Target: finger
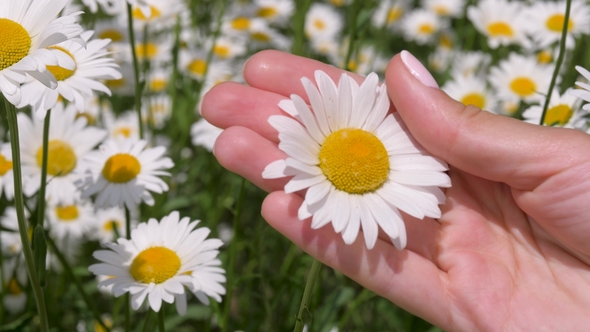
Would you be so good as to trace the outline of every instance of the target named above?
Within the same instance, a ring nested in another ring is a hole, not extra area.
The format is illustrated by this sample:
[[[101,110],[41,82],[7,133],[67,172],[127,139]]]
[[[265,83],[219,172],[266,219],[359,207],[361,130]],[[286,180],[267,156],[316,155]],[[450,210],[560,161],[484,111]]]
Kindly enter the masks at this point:
[[[364,82],[364,77],[343,70],[319,61],[273,50],[267,50],[258,53],[248,60],[244,67],[244,78],[249,85],[259,89],[273,92],[288,97],[292,94],[296,94],[308,101],[306,93],[301,82],[301,77],[306,77],[313,81],[315,70],[322,70],[331,77],[333,81],[337,82],[343,73],[347,73],[359,83]]]
[[[262,214],[269,224],[283,234],[309,254],[329,266],[345,274],[363,286],[385,297],[405,309],[439,326],[447,326],[448,306],[445,289],[446,274],[438,269],[433,263],[410,250],[397,251],[391,243],[379,240],[372,250],[367,250],[361,233],[352,245],[346,245],[339,234],[334,233],[332,228],[311,229],[309,220],[300,222],[297,217],[297,211],[302,201],[300,196],[279,191],[269,194],[262,205]],[[428,306],[423,305],[425,301],[430,302]]]
[[[278,142],[278,138],[277,131],[268,122],[268,118],[272,115],[286,115],[278,106],[279,102],[288,97],[271,92],[247,86],[233,82],[225,82],[215,86],[204,96],[201,108],[203,116],[212,124],[220,128],[227,128],[233,126],[239,126],[248,128],[256,132],[262,136],[274,142]]]
[[[413,56],[406,52],[406,61],[409,67],[404,64],[400,55],[396,55],[389,63],[386,73],[386,82],[391,100],[413,135],[428,151],[464,171],[487,179],[506,183],[515,188],[522,190],[532,190],[546,179],[567,168],[580,162],[584,157],[580,154],[571,154],[574,150],[590,144],[588,135],[575,130],[537,126],[507,117],[483,111],[473,106],[466,106],[452,99],[441,90],[423,84],[408,68],[421,75],[422,79],[429,85],[436,84],[430,75]]]
[[[214,149],[215,156],[221,165],[227,169],[244,177],[257,186],[266,191],[271,191],[282,190],[289,179],[288,178],[274,179],[262,179],[262,173],[265,167],[272,162],[279,159],[285,159],[286,155],[278,149],[277,145],[271,142],[250,129],[242,127],[230,127],[223,131],[216,141]]]

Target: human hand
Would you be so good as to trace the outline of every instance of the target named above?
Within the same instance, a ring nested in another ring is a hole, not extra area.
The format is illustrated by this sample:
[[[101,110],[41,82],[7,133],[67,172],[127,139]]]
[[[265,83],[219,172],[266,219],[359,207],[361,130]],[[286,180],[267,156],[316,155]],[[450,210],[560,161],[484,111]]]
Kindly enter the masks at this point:
[[[574,130],[542,127],[489,113],[453,100],[440,90],[423,85],[408,69],[398,55],[391,60],[386,73],[386,82],[393,110],[398,112],[418,142],[432,154],[450,163],[452,187],[446,190],[447,202],[441,206],[442,218],[418,220],[405,215],[408,244],[405,250],[399,251],[382,235],[372,250],[367,250],[362,235],[350,246],[330,227],[312,230],[309,220],[299,221],[296,213],[304,198],[296,194],[285,194],[283,188],[288,179],[262,179],[262,172],[269,163],[286,156],[277,146],[277,133],[267,121],[270,115],[283,113],[276,105],[291,94],[306,96],[299,78],[313,76],[313,71],[321,69],[337,81],[343,71],[316,61],[274,51],[264,51],[250,59],[243,70],[248,86],[232,83],[219,84],[204,97],[202,113],[212,124],[226,129],[218,139],[214,150],[217,158],[224,167],[243,176],[270,193],[263,203],[262,214],[269,224],[311,255],[400,306],[446,330],[461,331],[488,330],[527,330],[534,326],[535,330],[583,330],[590,326],[590,318],[585,312],[590,305],[590,226],[586,221],[586,208],[590,193],[590,135]]]

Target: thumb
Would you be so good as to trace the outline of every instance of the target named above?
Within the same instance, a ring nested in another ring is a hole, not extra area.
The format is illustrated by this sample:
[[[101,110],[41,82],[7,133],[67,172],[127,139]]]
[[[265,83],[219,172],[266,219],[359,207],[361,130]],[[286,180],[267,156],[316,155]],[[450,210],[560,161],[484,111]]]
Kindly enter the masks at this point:
[[[531,190],[549,178],[574,165],[590,162],[583,152],[590,148],[590,136],[578,130],[539,126],[485,111],[471,105],[467,106],[451,98],[438,88],[436,81],[418,60],[406,50],[391,59],[386,71],[386,81],[388,92],[393,104],[414,136],[429,152],[461,170],[486,179],[506,183],[519,190]]]

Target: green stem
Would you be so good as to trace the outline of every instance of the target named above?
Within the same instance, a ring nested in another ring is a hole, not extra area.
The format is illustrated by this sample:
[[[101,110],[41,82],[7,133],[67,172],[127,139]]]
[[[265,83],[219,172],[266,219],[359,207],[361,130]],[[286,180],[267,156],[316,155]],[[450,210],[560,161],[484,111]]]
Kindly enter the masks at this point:
[[[135,95],[135,108],[138,118],[139,138],[142,139],[144,138],[144,131],[142,121],[141,106],[142,84],[140,84],[139,73],[139,64],[136,49],[135,40],[135,36],[133,26],[132,7],[128,2],[127,5],[128,27],[129,38],[132,56],[133,62],[134,71]]]
[[[223,330],[228,330],[229,320],[229,313],[231,304],[231,300],[234,286],[234,268],[238,250],[239,240],[238,242],[239,226],[245,192],[245,179],[242,178],[234,215],[233,225],[234,235],[229,248],[229,261],[227,267],[227,290],[225,303],[224,303],[222,324],[220,324]]]
[[[37,224],[43,227],[45,212],[45,197],[47,178],[47,169],[49,133],[50,123],[51,109],[49,109],[46,114],[44,121],[43,134],[43,138],[42,149],[43,149],[41,173],[41,180],[39,192],[38,197],[38,215]]]
[[[164,311],[164,305],[162,302],[162,306],[158,312],[158,316],[157,314],[158,320],[158,327],[160,332],[165,332],[165,326],[164,322],[165,318]]]
[[[106,326],[101,317],[100,314],[94,305],[91,299],[85,291],[81,281],[77,278],[67,260],[63,254],[56,245],[50,236],[47,236],[46,238],[54,253],[62,265],[66,273],[71,280],[73,280],[75,286],[82,297],[87,306],[93,313],[94,317],[97,321],[107,332],[111,330]]]
[[[349,66],[357,36],[357,21],[358,15],[362,2],[358,0],[355,0],[352,6],[350,6],[349,34],[349,43],[347,53],[344,62],[344,68],[349,71],[351,71],[351,68]]]
[[[566,5],[566,9],[562,31],[559,49],[559,53],[558,57],[556,61],[555,67],[543,108],[543,111],[540,120],[540,125],[544,125],[546,115],[553,90],[556,83],[557,78],[561,64],[562,64],[565,53],[565,47],[569,20],[571,5],[571,0],[567,0]]]
[[[305,31],[304,33],[305,25],[305,17],[308,10],[311,4],[311,0],[304,0],[300,1],[296,1],[296,6],[295,13],[293,19],[293,37],[294,39],[291,51],[292,54],[299,55],[304,55],[303,47],[305,39]]]
[[[148,331],[149,321],[151,317],[152,310],[148,310],[144,319],[144,324],[142,330],[142,332],[146,332]]]
[[[123,304],[125,309],[125,331],[128,332],[130,331],[131,327],[130,321],[131,319],[130,296],[127,292],[124,297],[125,297],[125,303]],[[131,220],[129,208],[128,209],[126,205],[125,208],[125,212],[126,224],[125,222],[126,233],[125,235],[127,239],[131,239]]]
[[[48,331],[49,329],[47,314],[45,303],[43,290],[40,285],[37,272],[34,266],[34,259],[28,235],[26,220],[24,212],[24,201],[22,189],[22,180],[18,126],[15,106],[5,99],[5,106],[7,119],[10,135],[11,146],[12,150],[14,185],[14,197],[20,235],[28,273],[37,306],[39,317],[39,325],[41,331]]]
[[[305,312],[309,312],[309,307],[312,293],[315,282],[318,276],[321,269],[322,265],[318,260],[314,259],[309,274],[306,284],[298,315],[297,316],[295,325],[294,332],[301,332],[305,324],[303,317]]]

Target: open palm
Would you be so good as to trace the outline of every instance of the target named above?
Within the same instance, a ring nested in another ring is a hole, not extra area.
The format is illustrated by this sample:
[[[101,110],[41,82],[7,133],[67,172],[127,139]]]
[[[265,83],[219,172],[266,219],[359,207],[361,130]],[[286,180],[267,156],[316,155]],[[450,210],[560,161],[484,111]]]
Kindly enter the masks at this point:
[[[590,327],[590,315],[584,314],[590,307],[590,220],[587,215],[590,198],[590,136],[573,130],[539,127],[465,106],[453,100],[440,90],[422,85],[408,70],[397,55],[387,67],[386,82],[394,111],[398,111],[415,137],[429,152],[449,162],[452,187],[446,190],[447,202],[441,206],[442,218],[417,220],[405,215],[409,246],[403,251],[396,250],[386,236],[380,237],[373,250],[367,250],[362,236],[349,246],[328,226],[318,230],[311,229],[310,222],[297,220],[297,211],[302,202],[302,196],[282,192],[287,179],[272,180],[262,179],[262,171],[268,163],[286,156],[277,147],[277,133],[266,121],[271,114],[283,114],[277,103],[294,93],[306,97],[299,78],[312,77],[315,70],[322,69],[336,81],[343,71],[316,61],[274,51],[265,51],[254,56],[245,66],[244,76],[249,86],[232,83],[219,84],[204,97],[202,108],[203,114],[212,124],[226,129],[216,142],[215,155],[223,166],[243,176],[270,193],[263,204],[262,213],[268,222],[309,254],[411,312],[449,331],[546,330],[582,331]]]

